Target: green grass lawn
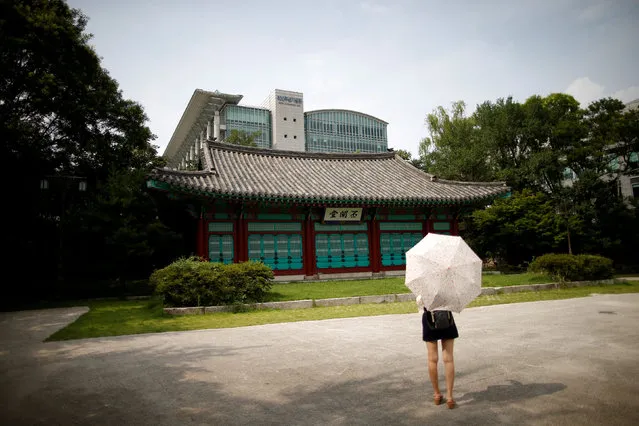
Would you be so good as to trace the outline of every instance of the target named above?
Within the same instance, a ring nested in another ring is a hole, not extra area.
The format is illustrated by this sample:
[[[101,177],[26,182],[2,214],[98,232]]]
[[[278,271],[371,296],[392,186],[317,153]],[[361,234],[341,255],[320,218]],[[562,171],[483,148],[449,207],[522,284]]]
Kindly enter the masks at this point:
[[[49,337],[49,341],[173,331],[238,327],[263,324],[378,315],[417,313],[415,302],[341,306],[291,310],[265,310],[236,313],[218,313],[203,315],[175,316],[164,314],[160,300],[150,300],[120,301],[94,301],[88,303],[90,311],[68,326]],[[469,307],[484,306],[498,304],[574,298],[587,296],[594,293],[603,294],[639,293],[639,282],[626,282],[612,285],[593,286],[486,296],[479,296]]]
[[[482,287],[501,287],[517,285],[540,284],[556,282],[557,280],[548,275],[535,273],[528,273],[515,274],[487,274],[482,276]]]
[[[410,291],[404,284],[404,277],[396,277],[392,278],[317,282],[302,282],[280,283],[274,284],[268,301],[285,301],[309,299],[316,299],[359,296],[409,293]],[[550,277],[542,274],[524,273],[523,274],[501,275],[483,275],[482,286],[487,287],[496,287],[529,284],[548,283],[556,281]]]

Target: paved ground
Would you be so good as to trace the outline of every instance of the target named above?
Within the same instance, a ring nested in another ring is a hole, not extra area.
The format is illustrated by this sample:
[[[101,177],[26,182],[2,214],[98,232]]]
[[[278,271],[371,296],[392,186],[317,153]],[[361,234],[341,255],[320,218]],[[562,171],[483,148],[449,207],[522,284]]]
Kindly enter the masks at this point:
[[[293,323],[229,329],[94,339],[56,343],[39,343],[43,338],[81,314],[82,310],[58,310],[0,314],[0,423],[8,425],[119,425],[252,424],[322,425],[511,424],[639,424],[639,294],[594,296],[580,299],[497,306],[469,309],[456,317],[461,336],[456,342],[457,383],[455,391],[459,406],[456,410],[433,406],[427,377],[425,346],[420,340],[420,318],[418,314],[398,315]]]

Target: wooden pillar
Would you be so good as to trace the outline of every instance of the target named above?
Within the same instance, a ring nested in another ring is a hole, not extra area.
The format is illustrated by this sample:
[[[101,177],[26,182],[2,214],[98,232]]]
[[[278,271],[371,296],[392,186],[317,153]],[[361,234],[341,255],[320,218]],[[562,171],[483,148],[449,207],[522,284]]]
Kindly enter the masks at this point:
[[[451,228],[451,235],[455,236],[459,236],[458,216],[454,214],[452,215]]]
[[[237,211],[237,217],[235,223],[234,236],[235,250],[234,254],[236,263],[246,261],[248,260],[248,236],[247,223],[244,216],[244,206],[240,205]]]
[[[432,232],[432,222],[431,218],[433,210],[433,208],[427,208],[425,212],[425,219],[423,225],[423,236],[424,236],[429,233]]]
[[[201,210],[197,222],[196,251],[196,255],[200,257],[208,260],[208,249],[207,245],[208,241],[207,236],[206,221],[204,216],[204,212]]]
[[[312,210],[309,209],[303,225],[303,254],[304,272],[305,276],[313,276],[316,274],[315,245],[314,223],[312,217]]]
[[[459,236],[459,220],[461,216],[462,212],[462,208],[461,207],[457,207],[455,208],[451,208],[452,223],[451,230],[451,235],[458,236]]]
[[[379,224],[376,219],[376,210],[371,211],[371,219],[369,223],[369,237],[370,245],[369,243],[370,250],[369,255],[373,274],[381,271],[381,258],[380,239]]]

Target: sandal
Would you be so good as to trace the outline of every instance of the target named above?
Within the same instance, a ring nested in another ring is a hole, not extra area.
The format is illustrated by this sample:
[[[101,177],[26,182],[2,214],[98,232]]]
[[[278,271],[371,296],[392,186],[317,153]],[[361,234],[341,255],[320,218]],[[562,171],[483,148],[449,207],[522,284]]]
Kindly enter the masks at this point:
[[[448,399],[446,402],[448,408],[451,409],[455,408],[456,406],[456,402],[452,399]]]
[[[443,399],[443,395],[439,394],[434,396],[434,403],[435,405],[439,405],[441,404]]]

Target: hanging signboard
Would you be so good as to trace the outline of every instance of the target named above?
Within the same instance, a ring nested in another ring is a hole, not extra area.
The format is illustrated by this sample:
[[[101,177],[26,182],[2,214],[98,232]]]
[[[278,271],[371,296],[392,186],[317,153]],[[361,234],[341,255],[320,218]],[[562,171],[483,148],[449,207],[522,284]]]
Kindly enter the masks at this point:
[[[326,208],[323,220],[325,222],[357,222],[361,221],[362,217],[362,212],[363,208]]]

